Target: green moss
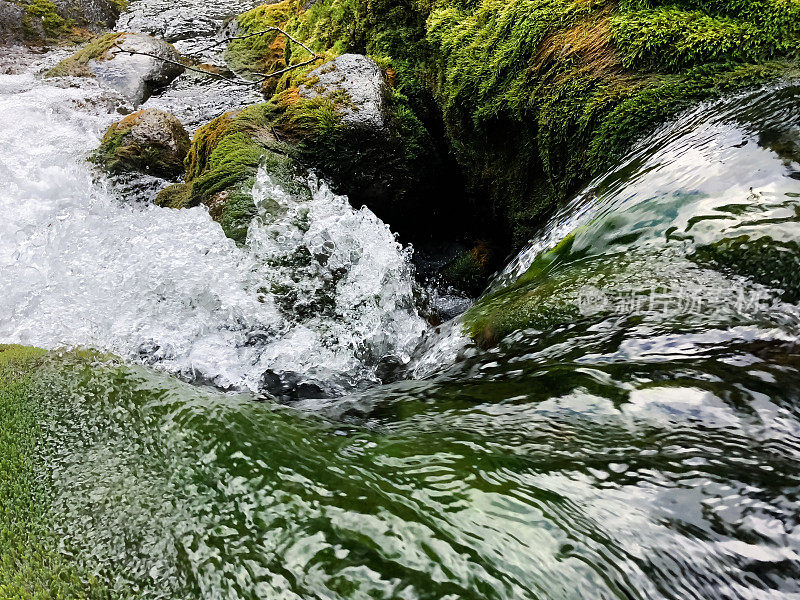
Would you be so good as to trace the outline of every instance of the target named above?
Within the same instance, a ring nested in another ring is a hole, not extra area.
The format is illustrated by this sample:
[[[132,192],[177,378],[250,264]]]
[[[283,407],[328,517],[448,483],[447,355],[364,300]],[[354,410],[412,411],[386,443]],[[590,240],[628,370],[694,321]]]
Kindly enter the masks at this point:
[[[386,70],[395,89],[397,119],[409,158],[422,155],[432,141],[441,156],[452,153],[467,181],[472,204],[458,208],[482,224],[478,236],[490,235],[516,248],[525,242],[551,210],[612,164],[641,135],[691,104],[757,83],[796,74],[800,40],[800,3],[795,0],[624,0],[618,3],[592,0],[321,0],[305,11],[290,2],[262,7],[239,17],[239,25],[250,30],[285,19],[285,27],[320,54],[363,53],[373,56]],[[263,66],[272,51],[270,39],[262,39],[259,48],[249,44],[249,62]],[[305,72],[287,76],[271,90],[284,93],[305,76]],[[300,59],[289,47],[283,56],[287,65]]]
[[[74,22],[59,15],[57,6],[51,0],[32,0],[25,8],[25,14],[23,18],[23,30],[27,37],[39,37],[39,31],[37,25],[40,26],[45,38],[51,39],[61,37],[74,26]]]
[[[257,211],[250,193],[259,166],[273,156],[275,164],[291,160],[281,155],[286,147],[276,138],[274,116],[278,110],[274,105],[263,104],[250,106],[238,112],[224,114],[200,128],[196,133],[185,161],[186,171],[185,183],[171,186],[160,192],[155,204],[175,208],[191,207],[201,204],[208,206],[212,217],[219,221],[228,237],[240,243],[245,242],[248,225]]]
[[[762,12],[739,2],[737,11],[716,2],[718,15],[703,2],[705,12],[672,6],[625,5],[562,0],[553,2],[484,0],[469,7],[447,2],[438,4],[428,20],[428,36],[436,59],[432,68],[436,79],[436,92],[456,155],[479,195],[489,198],[490,215],[498,221],[501,230],[513,232],[514,246],[522,244],[546,214],[592,177],[608,167],[642,133],[695,101],[792,72],[792,62],[763,62],[773,58],[795,59],[798,48],[797,2],[749,2],[773,7],[772,17],[757,16]]]
[[[184,183],[177,183],[169,186],[161,190],[157,195],[154,202],[157,206],[177,209],[187,207],[190,198],[191,186]]]
[[[38,459],[37,450],[41,435],[39,420],[41,416],[36,404],[37,394],[35,384],[37,369],[45,354],[43,350],[11,345],[0,345],[0,471],[3,475],[0,479],[0,596],[5,600],[61,600],[72,599],[93,600],[118,598],[93,577],[85,573],[74,563],[58,552],[58,540],[50,528],[52,516],[48,512],[48,484],[47,471]]]
[[[125,34],[116,32],[103,35],[93,40],[87,44],[76,53],[60,62],[46,73],[45,77],[76,76],[85,76],[89,77],[93,76],[91,69],[88,66],[89,61],[101,59],[108,51]]]
[[[102,139],[99,147],[92,156],[92,160],[102,165],[109,173],[115,173],[136,170],[167,178],[179,175],[183,172],[183,161],[189,146],[189,138],[182,126],[172,115],[153,109],[145,109],[129,115],[109,127]],[[134,130],[138,125],[151,134],[159,134],[148,139],[136,135]]]
[[[276,71],[285,68],[292,49],[287,43],[286,37],[276,31],[265,34],[232,41],[225,50],[225,61],[231,69],[244,75],[262,74]],[[284,28],[288,20],[300,9],[297,0],[285,0],[279,3],[262,5],[240,15],[236,19],[241,35],[267,31],[272,27]]]

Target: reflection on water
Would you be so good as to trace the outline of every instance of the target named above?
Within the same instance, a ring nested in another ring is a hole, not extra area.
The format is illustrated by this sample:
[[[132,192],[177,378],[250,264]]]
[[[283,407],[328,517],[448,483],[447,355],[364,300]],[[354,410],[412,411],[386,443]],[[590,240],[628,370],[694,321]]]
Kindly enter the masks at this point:
[[[372,214],[352,208],[311,179],[301,203],[261,170],[253,199],[279,205],[282,222],[261,211],[245,247],[235,247],[202,210],[174,211],[125,205],[74,160],[90,151],[112,116],[85,108],[105,101],[98,89],[54,89],[22,71],[0,77],[0,118],[15,125],[0,128],[8,152],[0,154],[4,219],[0,263],[8,290],[0,299],[0,339],[50,345],[90,343],[184,374],[194,372],[222,386],[258,387],[264,368],[299,373],[296,384],[332,385],[343,399],[304,399],[289,406],[189,385],[143,367],[93,364],[72,358],[54,359],[40,377],[38,395],[45,433],[41,449],[52,483],[51,511],[63,544],[61,550],[120,590],[128,586],[150,599],[626,599],[798,600],[800,593],[800,355],[798,336],[800,185],[800,91],[787,84],[700,107],[665,126],[563,210],[496,281],[489,299],[526,325],[486,351],[467,344],[456,321],[412,361],[410,354],[426,328],[415,310],[407,254]],[[386,357],[411,363],[418,378],[364,391]],[[306,248],[298,262],[287,249]]]
[[[53,506],[67,550],[93,570],[150,598],[620,599],[789,600],[800,596],[800,359],[792,281],[793,249],[798,217],[797,163],[765,142],[764,115],[793,127],[797,90],[788,87],[697,110],[665,128],[545,230],[541,242],[507,269],[505,295],[535,298],[535,326],[511,334],[489,351],[466,345],[455,322],[415,362],[418,378],[329,400],[304,399],[289,407],[195,387],[139,368],[56,361],[40,385],[43,413],[49,415],[44,455],[53,472]],[[755,261],[747,260],[748,239],[763,239]],[[271,223],[265,222],[254,233],[268,240]],[[569,240],[554,253],[542,253],[566,236]],[[758,124],[749,115],[753,106],[762,107]]]
[[[327,404],[306,403],[309,412],[202,390],[140,369],[72,367],[43,385],[50,430],[47,456],[56,483],[55,509],[70,550],[95,569],[118,574],[149,598],[796,598],[800,573],[798,514],[800,435],[798,403],[800,352],[783,340],[753,342],[734,338],[694,346],[664,340],[658,356],[587,362],[585,352],[607,347],[599,332],[577,329],[555,332],[550,339],[531,340],[531,354],[521,357],[498,350],[469,359],[433,380],[403,383]]]

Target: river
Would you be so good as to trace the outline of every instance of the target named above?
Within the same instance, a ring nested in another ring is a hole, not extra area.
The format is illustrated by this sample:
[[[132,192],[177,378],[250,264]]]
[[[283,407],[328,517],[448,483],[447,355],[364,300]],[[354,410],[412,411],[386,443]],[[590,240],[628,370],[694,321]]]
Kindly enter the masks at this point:
[[[435,330],[422,316],[410,253],[369,209],[355,209],[311,175],[301,198],[279,188],[262,168],[252,197],[280,197],[280,217],[259,213],[243,247],[230,241],[203,208],[175,211],[150,205],[147,186],[134,193],[109,181],[86,160],[107,126],[119,117],[119,101],[90,80],[75,87],[40,77],[61,54],[4,56],[0,76],[0,340],[54,349],[79,346],[111,352],[122,360],[103,365],[70,358],[39,383],[46,436],[41,451],[53,477],[53,508],[62,550],[121,594],[133,591],[141,598],[632,599],[800,599],[800,324],[797,241],[800,230],[800,88],[787,82],[698,106],[657,130],[559,212],[493,282],[485,298],[512,303],[527,297],[526,326],[484,350],[465,337],[459,318]],[[194,128],[226,103],[247,102],[248,97],[207,94],[186,78],[145,105],[171,108]],[[261,393],[277,379],[288,395],[282,403]],[[147,6],[134,4],[127,23],[147,22]]]

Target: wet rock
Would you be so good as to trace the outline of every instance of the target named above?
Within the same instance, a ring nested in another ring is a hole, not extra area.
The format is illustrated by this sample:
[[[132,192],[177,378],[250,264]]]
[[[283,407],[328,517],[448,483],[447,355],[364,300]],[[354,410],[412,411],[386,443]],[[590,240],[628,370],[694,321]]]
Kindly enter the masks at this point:
[[[167,23],[164,32],[164,38],[171,43],[184,40],[202,37],[211,37],[215,35],[219,27],[218,23],[212,19],[201,15],[197,16],[182,15],[180,11],[176,11],[175,17]]]
[[[20,43],[37,44],[68,40],[85,39],[93,33],[97,33],[112,27],[127,3],[123,0],[0,0],[0,44]]]
[[[471,250],[462,253],[444,266],[439,273],[442,284],[462,291],[474,297],[478,296],[485,288],[492,273],[499,265],[496,249],[489,242],[481,240]]]
[[[178,119],[166,112],[155,109],[145,109],[128,116],[111,126],[104,136],[100,147],[95,154],[95,160],[111,172],[138,171],[162,177],[175,177],[183,173],[183,162],[190,145],[189,136]]]
[[[388,106],[390,90],[382,69],[375,61],[365,56],[356,54],[344,54],[314,70],[308,75],[309,83],[300,86],[299,92],[302,97],[310,99],[325,96],[334,102],[341,116],[343,124],[349,127],[373,130],[387,130],[387,115],[391,112]]]
[[[171,44],[150,36],[133,33],[111,33],[100,37],[85,46],[75,54],[61,62],[48,72],[46,76],[76,76],[95,77],[116,90],[128,101],[135,106],[140,105],[157,90],[166,85],[183,72],[184,67],[179,64],[180,56]]]
[[[186,159],[185,182],[165,188],[156,196],[155,205],[172,208],[183,208],[201,205],[208,207],[210,216],[220,223],[225,234],[238,243],[244,243],[249,226],[256,211],[251,192],[259,165],[264,164],[268,166],[271,177],[296,194],[304,193],[297,181],[298,168],[293,159],[278,149],[280,145],[272,136],[264,105],[254,105],[239,111],[224,114],[202,127],[196,132]]]
[[[328,396],[320,386],[312,382],[303,381],[303,374],[292,372],[277,372],[273,370],[267,370],[262,375],[259,387],[259,392],[271,396],[277,400],[286,403],[298,400],[324,398]]]
[[[367,206],[396,230],[412,237],[437,228],[434,224],[446,221],[437,211],[448,203],[443,201],[457,186],[453,185],[444,162],[429,131],[409,107],[404,97],[394,93],[382,68],[369,57],[353,54],[345,54],[313,70],[298,88],[297,100],[288,112],[319,111],[333,111],[339,119],[336,127],[324,132],[309,132],[298,146],[304,163],[311,165],[330,181],[335,191],[348,196],[354,206]],[[427,219],[418,219],[419,214],[425,214]],[[326,119],[320,117],[318,122],[324,124]]]

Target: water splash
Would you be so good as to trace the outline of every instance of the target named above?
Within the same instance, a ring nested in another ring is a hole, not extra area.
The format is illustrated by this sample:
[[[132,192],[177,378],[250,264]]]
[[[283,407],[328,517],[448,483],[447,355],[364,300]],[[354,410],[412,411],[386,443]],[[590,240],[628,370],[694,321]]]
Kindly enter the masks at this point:
[[[88,83],[88,90],[55,87],[26,74],[0,76],[0,182],[0,207],[5,217],[0,228],[0,261],[4,290],[0,300],[0,340],[49,347],[88,345],[225,388],[259,389],[265,386],[282,394],[338,394],[357,386],[381,381],[395,366],[407,363],[427,324],[417,315],[408,252],[400,246],[386,226],[366,209],[355,210],[318,180],[297,183],[306,192],[297,198],[273,184],[262,168],[252,196],[261,207],[258,222],[243,248],[236,246],[202,208],[177,211],[121,200],[84,159],[114,116],[105,112],[103,91]]]

